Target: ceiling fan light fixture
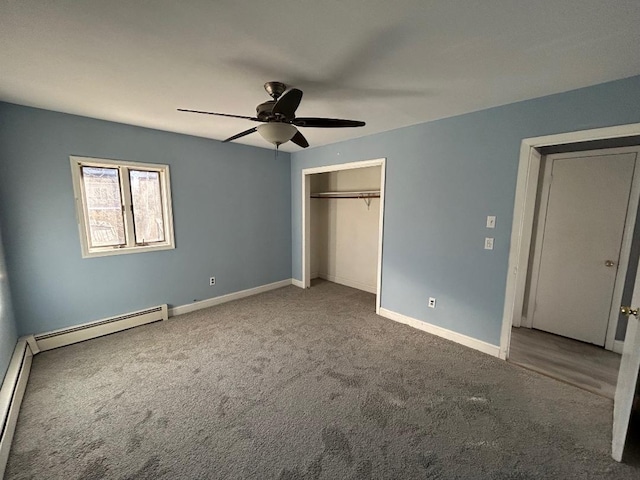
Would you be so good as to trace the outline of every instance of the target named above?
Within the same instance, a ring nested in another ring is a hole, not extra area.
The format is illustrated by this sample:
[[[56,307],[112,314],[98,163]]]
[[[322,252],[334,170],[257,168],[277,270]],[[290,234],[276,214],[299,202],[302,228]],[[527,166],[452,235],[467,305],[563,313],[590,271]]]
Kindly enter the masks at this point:
[[[258,132],[266,141],[278,146],[292,139],[298,130],[293,126],[287,123],[273,122],[261,124],[257,128]]]

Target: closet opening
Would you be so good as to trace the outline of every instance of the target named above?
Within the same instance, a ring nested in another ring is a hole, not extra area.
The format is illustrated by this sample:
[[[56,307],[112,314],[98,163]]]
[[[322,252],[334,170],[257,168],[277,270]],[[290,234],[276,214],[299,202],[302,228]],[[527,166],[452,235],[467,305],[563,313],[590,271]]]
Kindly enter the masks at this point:
[[[302,230],[303,249],[302,268],[303,284],[305,288],[313,288],[314,280],[328,281],[376,294],[376,314],[380,308],[384,208],[385,158],[302,170],[302,211],[303,215]]]

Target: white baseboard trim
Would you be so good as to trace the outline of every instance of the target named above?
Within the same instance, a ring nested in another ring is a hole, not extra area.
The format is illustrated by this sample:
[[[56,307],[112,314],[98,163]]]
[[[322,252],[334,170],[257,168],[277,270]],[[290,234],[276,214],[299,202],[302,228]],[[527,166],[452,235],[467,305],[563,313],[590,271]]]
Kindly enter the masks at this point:
[[[294,279],[291,280],[292,284],[297,287],[304,289],[305,287],[303,282],[294,278]]]
[[[444,328],[430,324],[420,320],[391,311],[384,308],[380,308],[380,316],[405,324],[426,332],[446,339],[493,356],[499,357],[500,350],[499,346],[494,345]]]
[[[369,285],[342,277],[322,273],[318,273],[318,278],[319,278],[336,283],[360,290],[375,294],[377,293],[377,289],[375,285]]]
[[[101,320],[35,335],[35,340],[39,351],[44,351],[65,346],[132,328],[157,321],[168,319],[168,309],[166,304]]]
[[[35,335],[29,335],[25,337],[25,338],[31,350],[33,356],[34,356],[39,353],[40,353],[40,349],[37,344],[37,342],[34,336]]]
[[[173,307],[169,309],[169,317],[180,315],[207,308],[258,294],[287,286],[292,284],[292,279],[289,278],[284,280],[256,287],[204,300],[185,305]]]
[[[615,340],[614,343],[613,348],[613,352],[615,353],[622,354],[624,345],[624,341],[619,340]]]
[[[14,434],[20,408],[24,395],[31,367],[33,354],[30,348],[26,337],[21,337],[17,343],[0,391],[0,478],[3,478]]]

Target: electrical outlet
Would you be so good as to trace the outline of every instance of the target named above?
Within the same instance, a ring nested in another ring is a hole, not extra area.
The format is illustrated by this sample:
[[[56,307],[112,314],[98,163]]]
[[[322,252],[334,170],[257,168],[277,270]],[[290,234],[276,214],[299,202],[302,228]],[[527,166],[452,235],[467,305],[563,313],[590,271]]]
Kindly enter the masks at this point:
[[[484,249],[489,250],[493,250],[494,246],[494,238],[486,237],[485,240]]]
[[[216,280],[215,277],[210,277],[209,285],[212,286],[213,286],[216,284]]]
[[[487,228],[491,229],[495,228],[496,224],[496,216],[487,216],[486,227]]]
[[[434,297],[430,297],[428,303],[428,307],[431,308],[435,308],[436,304],[436,299]]]

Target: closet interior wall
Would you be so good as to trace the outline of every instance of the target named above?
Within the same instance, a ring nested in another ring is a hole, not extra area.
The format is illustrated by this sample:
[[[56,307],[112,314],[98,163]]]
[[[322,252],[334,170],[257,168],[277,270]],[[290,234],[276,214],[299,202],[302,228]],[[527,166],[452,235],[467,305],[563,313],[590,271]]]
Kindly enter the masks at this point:
[[[375,191],[380,190],[381,174],[381,167],[377,166],[316,174],[311,175],[310,232],[310,247],[311,279],[320,278],[376,294],[380,208],[380,198],[370,198],[366,200],[362,198],[313,198],[314,194],[326,192],[352,192]]]

